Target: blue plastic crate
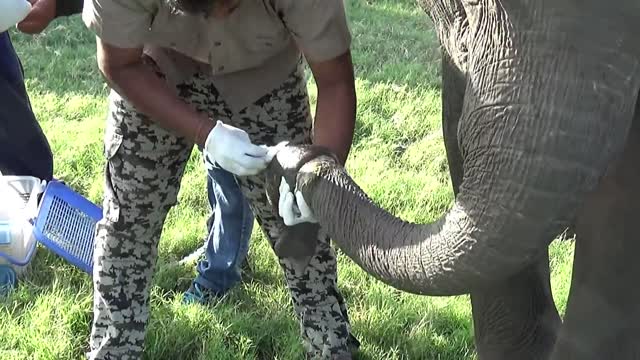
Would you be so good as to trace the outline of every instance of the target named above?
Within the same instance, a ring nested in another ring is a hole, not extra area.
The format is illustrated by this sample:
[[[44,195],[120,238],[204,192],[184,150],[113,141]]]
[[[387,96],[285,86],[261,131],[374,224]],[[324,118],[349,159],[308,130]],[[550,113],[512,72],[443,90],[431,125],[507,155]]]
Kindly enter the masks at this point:
[[[102,209],[71,189],[63,183],[56,181],[52,181],[46,187],[41,202],[39,212],[34,225],[34,235],[37,240],[52,251],[87,273],[92,274],[94,241],[96,224],[102,217]]]

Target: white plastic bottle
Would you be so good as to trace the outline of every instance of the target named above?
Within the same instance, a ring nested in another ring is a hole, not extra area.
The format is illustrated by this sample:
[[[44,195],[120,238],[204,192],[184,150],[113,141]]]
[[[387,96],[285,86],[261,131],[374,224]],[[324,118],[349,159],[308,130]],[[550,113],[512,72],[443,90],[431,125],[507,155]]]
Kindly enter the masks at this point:
[[[26,0],[0,0],[0,32],[4,32],[16,24],[24,19],[29,13],[31,9],[31,3]]]

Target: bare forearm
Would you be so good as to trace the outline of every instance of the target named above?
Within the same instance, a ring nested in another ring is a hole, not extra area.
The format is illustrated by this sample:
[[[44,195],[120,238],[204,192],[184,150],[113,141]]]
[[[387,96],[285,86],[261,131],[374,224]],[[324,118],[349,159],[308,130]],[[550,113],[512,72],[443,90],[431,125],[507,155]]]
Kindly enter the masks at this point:
[[[141,112],[147,115],[160,126],[173,133],[197,144],[202,146],[206,139],[206,135],[215,125],[204,115],[200,114],[188,104],[178,98],[165,82],[161,79],[149,68],[140,62],[115,69],[102,70],[112,88],[128,100]]]
[[[352,144],[355,124],[356,106],[356,96],[354,87],[352,82],[340,82],[326,88],[319,88],[314,129],[314,144],[325,146],[334,152],[343,165],[347,158]]]

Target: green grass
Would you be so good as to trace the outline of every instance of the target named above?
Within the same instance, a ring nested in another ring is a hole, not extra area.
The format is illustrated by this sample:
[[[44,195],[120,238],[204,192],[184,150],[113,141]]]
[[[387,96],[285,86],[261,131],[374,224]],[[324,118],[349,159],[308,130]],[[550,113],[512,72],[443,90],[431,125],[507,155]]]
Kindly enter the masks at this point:
[[[440,90],[438,45],[429,21],[409,0],[348,0],[347,7],[351,25],[359,102],[356,138],[348,164],[349,172],[373,199],[393,213],[407,220],[425,222],[435,219],[445,212],[453,200],[440,128]],[[222,302],[210,307],[181,305],[180,298],[195,273],[193,265],[175,265],[175,261],[187,255],[199,246],[205,233],[205,220],[208,214],[204,173],[195,151],[184,178],[178,206],[170,212],[160,244],[160,257],[152,292],[152,315],[147,334],[147,359],[302,359],[297,325],[277,260],[256,226],[249,256],[252,272]],[[16,34],[13,39],[25,66],[28,85],[35,111],[51,142],[55,156],[56,174],[98,204],[102,195],[102,145],[107,90],[96,68],[94,39],[76,17],[55,22],[43,35],[32,37]],[[475,359],[468,297],[421,297],[400,292],[369,277],[343,255],[339,261],[339,284],[347,300],[355,333],[362,342],[362,359]],[[33,270],[15,293],[0,302],[0,359],[80,359],[86,349],[92,315],[91,304],[92,285],[89,277],[40,247],[33,263]],[[564,312],[570,276],[573,245],[567,242],[552,245],[553,290],[560,310]],[[310,92],[315,102],[315,87],[310,79]]]

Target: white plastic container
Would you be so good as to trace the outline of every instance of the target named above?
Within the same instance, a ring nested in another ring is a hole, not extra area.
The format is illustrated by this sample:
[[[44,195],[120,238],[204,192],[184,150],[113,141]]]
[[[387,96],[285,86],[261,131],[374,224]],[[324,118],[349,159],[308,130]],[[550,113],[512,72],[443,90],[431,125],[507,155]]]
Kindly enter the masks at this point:
[[[37,197],[43,191],[45,182],[37,178],[29,176],[0,176],[0,264],[10,265],[19,277],[26,271],[37,246],[33,232],[33,226],[29,220],[36,218],[38,209]]]

